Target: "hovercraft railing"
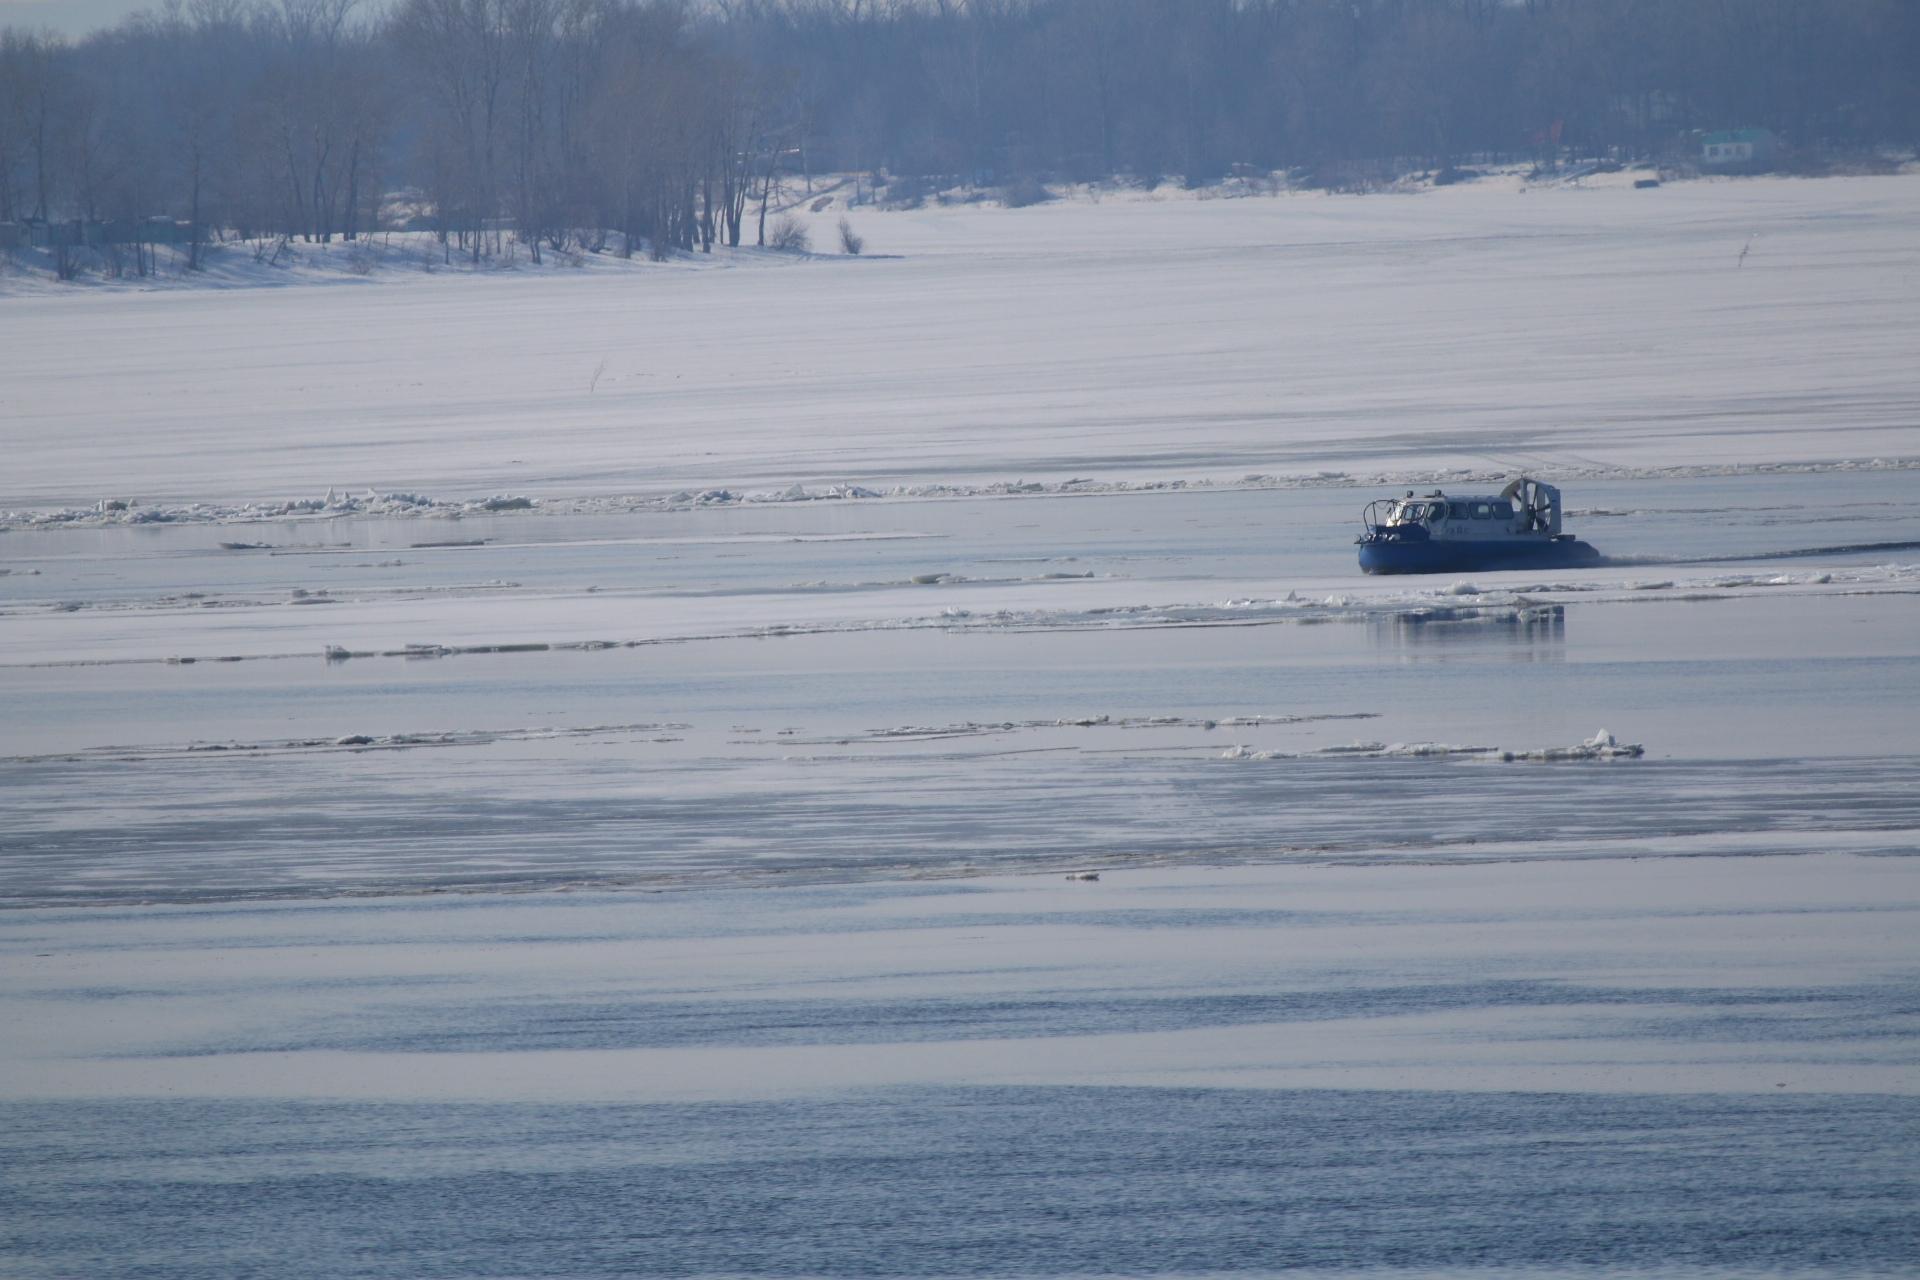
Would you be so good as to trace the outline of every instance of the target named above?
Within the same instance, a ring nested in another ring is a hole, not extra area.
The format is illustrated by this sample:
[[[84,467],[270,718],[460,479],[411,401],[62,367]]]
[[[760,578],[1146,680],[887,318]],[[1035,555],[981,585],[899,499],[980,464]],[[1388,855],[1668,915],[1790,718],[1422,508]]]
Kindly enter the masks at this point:
[[[1389,523],[1377,514],[1379,508],[1384,506],[1391,512],[1398,504],[1397,500],[1381,499],[1368,504],[1361,517],[1363,529],[1362,535],[1356,540],[1358,544],[1383,543],[1423,542],[1428,540],[1429,534],[1424,525],[1405,523]]]

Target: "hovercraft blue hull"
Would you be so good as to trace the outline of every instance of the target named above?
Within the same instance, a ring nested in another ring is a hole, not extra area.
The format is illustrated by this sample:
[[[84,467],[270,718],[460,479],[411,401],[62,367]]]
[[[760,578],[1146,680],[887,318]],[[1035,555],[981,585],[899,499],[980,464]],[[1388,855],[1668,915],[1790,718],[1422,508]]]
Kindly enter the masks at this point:
[[[1362,540],[1359,550],[1359,567],[1368,574],[1410,574],[1570,568],[1593,565],[1602,558],[1594,547],[1576,539],[1563,537],[1548,541],[1394,540]]]

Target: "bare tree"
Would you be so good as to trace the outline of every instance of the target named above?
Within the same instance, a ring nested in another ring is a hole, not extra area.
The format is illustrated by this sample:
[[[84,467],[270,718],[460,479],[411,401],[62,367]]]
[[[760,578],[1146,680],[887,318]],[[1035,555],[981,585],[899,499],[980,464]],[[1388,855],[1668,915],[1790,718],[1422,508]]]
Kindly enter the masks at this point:
[[[461,223],[473,261],[481,260],[490,223],[499,216],[498,155],[500,127],[508,80],[510,6],[514,0],[407,0],[395,18],[395,35],[413,66],[422,75],[435,112],[442,172],[452,183],[448,193],[460,203]]]
[[[27,215],[45,222],[60,206],[66,180],[64,147],[65,122],[77,90],[71,50],[61,37],[9,30],[0,33],[0,173],[0,195],[11,218],[16,200],[11,172],[17,164],[23,171]]]

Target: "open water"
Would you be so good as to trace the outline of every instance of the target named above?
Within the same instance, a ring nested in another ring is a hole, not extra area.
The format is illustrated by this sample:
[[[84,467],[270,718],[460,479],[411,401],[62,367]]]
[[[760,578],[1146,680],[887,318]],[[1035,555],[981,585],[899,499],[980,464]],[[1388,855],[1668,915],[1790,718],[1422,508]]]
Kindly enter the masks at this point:
[[[1920,1248],[1919,1110],[1910,1099],[1733,1096],[1669,1097],[1173,1089],[983,1088],[885,1091],[829,1101],[639,1106],[149,1103],[0,1107],[10,1149],[0,1271],[13,1276],[141,1276],[161,1280],[297,1277],[438,1280],[475,1277],[1184,1275],[1306,1273],[1394,1275],[1910,1275]]]

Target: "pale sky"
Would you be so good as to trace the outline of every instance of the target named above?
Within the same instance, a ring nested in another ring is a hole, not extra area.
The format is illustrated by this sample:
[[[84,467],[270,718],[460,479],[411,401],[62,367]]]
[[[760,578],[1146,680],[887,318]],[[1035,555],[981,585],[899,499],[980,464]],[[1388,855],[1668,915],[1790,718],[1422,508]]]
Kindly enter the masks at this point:
[[[96,29],[114,24],[126,15],[144,9],[160,9],[163,0],[0,0],[0,26],[36,29],[49,28],[77,37]]]

